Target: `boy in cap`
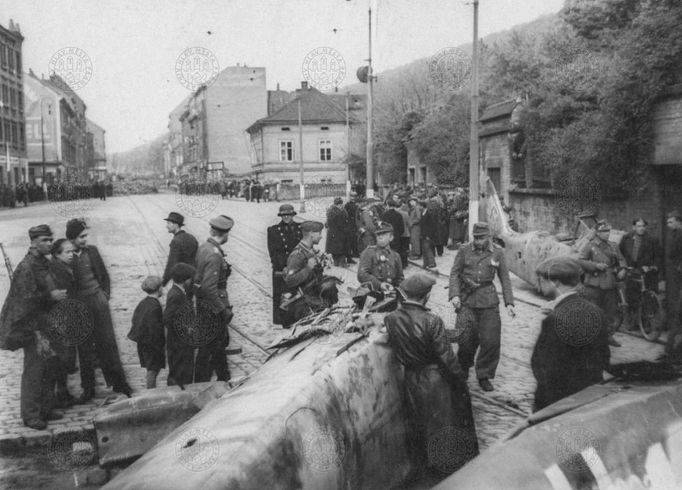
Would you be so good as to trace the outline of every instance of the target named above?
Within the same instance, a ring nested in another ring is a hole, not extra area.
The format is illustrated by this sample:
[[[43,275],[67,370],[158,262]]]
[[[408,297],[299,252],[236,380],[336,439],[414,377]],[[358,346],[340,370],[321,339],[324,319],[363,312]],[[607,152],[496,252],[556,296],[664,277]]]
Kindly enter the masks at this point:
[[[213,325],[205,325],[199,326],[210,332],[215,332],[215,336],[198,350],[196,362],[196,382],[211,381],[212,372],[216,372],[218,381],[229,381],[230,375],[224,348],[229,344],[229,336],[227,327],[233,315],[227,291],[227,280],[231,273],[231,267],[221,246],[228,241],[228,235],[234,224],[234,220],[227,215],[220,215],[210,220],[210,237],[199,248],[197,254],[197,264],[194,282],[196,287],[197,309],[206,308],[204,312],[197,310],[197,316],[201,318],[210,318],[219,324]]]
[[[388,291],[400,284],[404,278],[401,258],[398,253],[391,248],[390,244],[394,237],[394,229],[390,223],[382,222],[377,223],[376,236],[377,244],[368,246],[361,254],[357,275],[357,279],[361,284],[370,283],[374,291]]]
[[[21,381],[21,395],[20,408],[22,420],[26,426],[38,430],[44,430],[47,426],[47,421],[61,419],[61,415],[51,412],[53,405],[54,376],[49,372],[47,360],[52,354],[49,344],[43,333],[47,330],[47,315],[50,302],[66,299],[66,290],[57,290],[49,291],[47,281],[49,263],[46,256],[50,254],[53,238],[52,232],[49,226],[45,224],[29,228],[30,247],[26,255],[15,269],[8,294],[0,314],[0,348],[13,351],[23,347],[24,359]]]
[[[579,261],[585,273],[584,283],[585,287],[584,293],[585,297],[601,308],[606,317],[609,330],[609,344],[615,347],[620,347],[620,343],[615,340],[614,334],[618,326],[618,306],[619,298],[616,281],[624,280],[626,263],[617,245],[609,240],[611,226],[604,220],[599,220],[597,224],[595,237],[587,243],[580,252]]]
[[[184,222],[184,216],[175,212],[170,212],[168,217],[165,218],[167,231],[174,235],[169,246],[169,254],[162,280],[164,287],[171,279],[171,271],[174,265],[178,263],[185,263],[195,267],[196,254],[198,247],[198,243],[195,237],[182,229]]]
[[[177,263],[171,271],[172,284],[167,294],[165,309],[163,313],[163,323],[167,330],[168,373],[167,386],[178,385],[182,387],[194,381],[194,348],[181,333],[186,330],[187,326],[180,324],[188,312],[194,312],[190,294],[196,269],[189,264]]]
[[[302,238],[302,234],[299,224],[293,221],[296,212],[291,204],[282,204],[279,209],[280,222],[267,228],[267,244],[272,266],[273,299],[273,324],[288,328],[293,322],[291,314],[280,308],[281,298],[286,289],[282,272],[286,265],[288,257]]]
[[[128,334],[128,338],[138,344],[137,349],[141,367],[146,368],[146,388],[150,389],[156,387],[156,379],[160,370],[165,368],[165,340],[162,309],[159,299],[163,294],[162,278],[151,275],[144,279],[141,288],[147,295],[135,308],[132,319],[132,327]]]
[[[609,336],[605,318],[601,310],[577,292],[583,272],[579,262],[571,257],[564,256],[547,259],[539,265],[536,270],[543,295],[555,298],[545,310],[547,316],[543,319],[540,333],[531,358],[531,366],[537,382],[534,410],[535,412],[565,397],[573,394],[591,385],[602,381],[602,371],[608,367],[610,358],[608,343]]]
[[[433,286],[437,281],[426,273],[418,273],[402,281],[399,288],[406,298],[397,310],[387,315],[384,320],[388,335],[388,339],[397,359],[405,368],[404,384],[407,406],[408,428],[407,446],[414,468],[420,471],[427,467],[435,466],[428,458],[439,450],[427,451],[429,444],[428,437],[432,434],[456,434],[457,440],[441,441],[449,447],[472,448],[468,453],[447,454],[453,458],[449,469],[456,470],[479,453],[470,399],[465,377],[446,335],[442,319],[429,311],[426,306]],[[455,427],[457,431],[446,431],[442,429]]]
[[[473,241],[462,247],[456,256],[450,273],[449,292],[449,299],[458,313],[456,321],[458,329],[461,333],[458,342],[460,346],[459,359],[466,374],[472,365],[480,343],[480,350],[476,359],[476,374],[481,388],[486,392],[494,389],[490,380],[494,375],[499,362],[501,334],[501,322],[499,310],[499,300],[493,281],[497,274],[502,285],[504,303],[510,316],[515,317],[513,294],[508,270],[502,250],[490,240],[488,223],[475,223],[473,230]]]

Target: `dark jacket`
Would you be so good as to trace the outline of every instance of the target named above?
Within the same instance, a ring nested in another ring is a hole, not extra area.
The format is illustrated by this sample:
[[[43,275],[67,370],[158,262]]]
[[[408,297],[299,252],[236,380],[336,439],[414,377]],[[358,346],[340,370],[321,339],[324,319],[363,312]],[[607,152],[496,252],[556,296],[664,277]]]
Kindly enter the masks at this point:
[[[169,248],[169,255],[166,267],[163,276],[163,285],[165,286],[171,279],[171,272],[174,266],[178,263],[185,263],[196,267],[196,255],[198,247],[198,243],[195,237],[183,230],[179,230],[172,238]]]
[[[299,223],[293,222],[288,225],[281,221],[279,223],[267,228],[267,244],[273,270],[281,272],[287,264],[287,259],[302,237]]]
[[[0,316],[0,349],[15,350],[30,344],[34,338],[34,331],[45,330],[47,323],[47,313],[50,302],[50,296],[48,291],[47,280],[49,260],[34,249],[29,249],[28,253],[17,266],[6,298]]]
[[[584,285],[606,290],[615,289],[617,280],[616,275],[619,269],[625,266],[625,260],[619,250],[615,243],[602,240],[596,236],[587,243],[580,252],[579,261],[585,273]],[[603,271],[597,270],[597,264],[606,264],[608,268]]]
[[[110,279],[105,265],[97,247],[88,244],[81,252],[81,254],[87,254],[89,258],[93,273],[101,288],[103,290],[107,297],[110,297]],[[78,264],[79,257],[75,255],[73,268],[77,283],[79,283]]]
[[[220,245],[210,237],[207,241],[200,245],[196,256],[197,268],[194,279],[196,297],[198,302],[204,302],[212,307],[214,312],[218,314],[224,315],[226,311],[231,309],[227,291],[227,280],[231,272],[231,268],[228,264],[224,253]]]
[[[662,258],[661,249],[658,240],[645,233],[641,239],[642,241],[636,257],[632,256],[635,232],[630,232],[623,237],[619,246],[621,252],[628,266],[638,268],[645,266],[655,266],[660,270],[662,266],[661,260]]]
[[[531,367],[537,382],[537,390],[535,396],[535,410],[539,410],[565,397],[573,394],[591,385],[602,381],[602,371],[609,366],[610,354],[608,343],[608,332],[603,314],[599,308],[578,294],[572,294],[559,301],[553,310],[542,322],[541,331],[531,357]],[[579,323],[573,324],[577,319]]]
[[[405,229],[404,225],[404,221],[402,216],[395,208],[391,208],[385,211],[381,217],[381,220],[391,224],[393,228],[393,234],[394,238],[390,243],[392,249],[398,251],[402,249],[400,241]]]
[[[72,298],[76,295],[77,285],[76,278],[72,268],[68,265],[63,263],[54,257],[49,262],[48,268],[49,272],[48,281],[48,289],[51,291],[55,289],[60,290],[66,290],[68,298]]]
[[[348,216],[345,210],[336,205],[332,205],[327,212],[327,224],[328,229],[326,239],[325,252],[335,255],[346,255],[349,221]]]
[[[439,221],[438,212],[436,208],[428,208],[427,206],[426,210],[422,216],[421,223],[421,236],[423,240],[427,238],[434,242],[438,239],[439,227]]]
[[[165,367],[165,338],[162,307],[157,297],[148,296],[139,303],[134,311],[132,321],[132,327],[127,337],[138,343],[138,353],[142,367],[153,371],[159,371]]]
[[[401,259],[397,252],[388,247],[382,249],[375,245],[367,247],[361,254],[358,267],[357,278],[360,283],[371,283],[374,290],[381,290],[381,282],[387,282],[398,287],[404,278]]]

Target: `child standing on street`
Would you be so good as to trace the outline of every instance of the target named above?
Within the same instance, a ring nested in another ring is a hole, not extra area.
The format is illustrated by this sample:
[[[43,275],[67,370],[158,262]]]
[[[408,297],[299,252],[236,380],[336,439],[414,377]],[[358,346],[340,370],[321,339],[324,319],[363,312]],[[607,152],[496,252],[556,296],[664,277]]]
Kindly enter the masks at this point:
[[[156,387],[156,379],[160,370],[165,368],[165,339],[162,308],[159,299],[163,294],[162,278],[156,276],[148,276],[142,283],[142,290],[148,294],[137,306],[134,312],[132,320],[132,327],[127,337],[138,344],[138,353],[141,367],[147,370],[146,382],[148,389]]]

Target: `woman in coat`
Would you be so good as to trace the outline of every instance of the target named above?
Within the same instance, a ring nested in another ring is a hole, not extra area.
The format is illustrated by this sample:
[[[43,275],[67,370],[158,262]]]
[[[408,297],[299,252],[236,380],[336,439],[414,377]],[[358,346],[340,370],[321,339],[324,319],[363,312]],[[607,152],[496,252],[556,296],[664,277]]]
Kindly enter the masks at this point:
[[[338,266],[342,265],[346,255],[348,246],[346,241],[349,235],[348,231],[349,223],[349,218],[347,213],[343,207],[343,199],[336,197],[334,203],[327,211],[327,221],[326,225],[328,229],[326,240],[325,251],[333,256],[334,265]]]

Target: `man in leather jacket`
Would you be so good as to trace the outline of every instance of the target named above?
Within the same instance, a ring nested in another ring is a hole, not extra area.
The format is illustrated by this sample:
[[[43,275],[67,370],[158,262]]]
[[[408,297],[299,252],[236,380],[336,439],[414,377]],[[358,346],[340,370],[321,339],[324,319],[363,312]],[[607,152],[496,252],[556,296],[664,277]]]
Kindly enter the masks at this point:
[[[396,358],[405,368],[405,392],[408,421],[407,447],[416,472],[431,466],[448,473],[456,470],[479,453],[469,394],[464,374],[446,336],[443,320],[426,308],[432,286],[437,281],[426,273],[418,273],[401,282],[400,289],[406,299],[397,310],[386,316],[384,320],[388,333],[389,343],[394,350]],[[459,448],[444,467],[439,462],[439,453],[448,447]]]

